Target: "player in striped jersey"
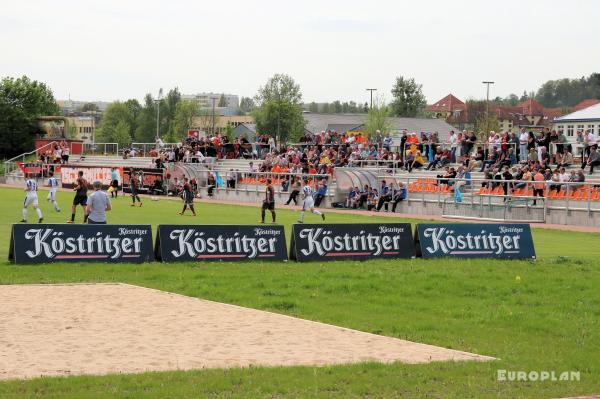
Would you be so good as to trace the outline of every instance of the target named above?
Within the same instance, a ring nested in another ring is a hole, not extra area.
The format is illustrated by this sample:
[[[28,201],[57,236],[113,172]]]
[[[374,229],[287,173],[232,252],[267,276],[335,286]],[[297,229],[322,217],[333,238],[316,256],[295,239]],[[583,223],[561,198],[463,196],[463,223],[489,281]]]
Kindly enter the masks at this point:
[[[312,188],[306,184],[303,188],[304,199],[303,202],[300,218],[297,223],[304,223],[304,219],[305,211],[308,210],[313,214],[320,215],[323,221],[325,221],[325,214],[318,210],[314,208],[314,200],[312,194]]]
[[[56,193],[58,185],[58,181],[53,175],[53,171],[49,171],[48,185],[50,189],[47,199],[48,202],[52,203],[56,212],[60,212],[61,211],[57,201],[56,200]]]
[[[22,223],[27,223],[27,216],[28,212],[27,209],[31,204],[36,212],[38,216],[38,223],[42,223],[43,217],[41,210],[38,206],[37,185],[36,181],[32,179],[28,179],[26,182],[25,193],[26,191],[26,196],[24,202],[23,211],[23,216]]]

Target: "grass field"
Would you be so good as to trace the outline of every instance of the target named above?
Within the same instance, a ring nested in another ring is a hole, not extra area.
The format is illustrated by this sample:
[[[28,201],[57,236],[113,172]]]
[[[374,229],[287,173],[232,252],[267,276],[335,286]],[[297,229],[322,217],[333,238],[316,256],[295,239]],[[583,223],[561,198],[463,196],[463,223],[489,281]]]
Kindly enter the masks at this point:
[[[127,265],[123,264],[54,264],[38,266],[13,266],[6,261],[11,224],[21,219],[22,190],[0,189],[3,205],[0,210],[0,284],[83,282],[124,282],[234,304],[277,312],[389,336],[497,357],[498,361],[483,363],[434,363],[423,365],[379,364],[321,367],[259,368],[56,378],[0,382],[0,398],[91,398],[294,397],[525,398],[551,398],[600,393],[600,234],[533,230],[539,261],[459,260],[455,259],[314,263],[200,263]],[[176,201],[145,202],[143,208],[130,208],[128,198],[118,198],[108,220],[114,223],[234,223],[253,224],[260,218],[258,208],[198,203],[198,218],[177,216],[181,204]],[[497,382],[497,369],[533,371],[580,371],[581,381]],[[63,212],[56,215],[49,205],[41,201],[46,222],[65,222],[70,214],[71,193],[58,193]],[[334,223],[392,221],[388,218],[335,214],[329,214],[327,221]],[[299,217],[296,211],[278,210],[279,222],[289,227]],[[307,222],[318,221],[307,214]],[[36,216],[30,209],[30,222]]]

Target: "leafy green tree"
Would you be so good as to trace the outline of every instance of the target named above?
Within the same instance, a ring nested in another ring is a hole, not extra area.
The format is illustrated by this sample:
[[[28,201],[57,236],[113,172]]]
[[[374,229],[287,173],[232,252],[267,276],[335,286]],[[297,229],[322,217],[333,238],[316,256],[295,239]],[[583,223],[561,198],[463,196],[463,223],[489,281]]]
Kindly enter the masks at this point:
[[[136,141],[143,142],[154,142],[156,137],[156,128],[157,106],[151,94],[147,94],[144,98],[144,104],[139,111],[136,122],[135,134],[134,136]]]
[[[0,82],[0,156],[9,157],[32,149],[35,134],[38,130],[37,117],[42,116],[48,116],[59,115],[59,110],[51,90],[46,84],[30,79],[26,76],[18,78],[5,77]]]
[[[304,133],[304,128],[305,122],[301,105],[302,97],[299,85],[290,76],[283,74],[276,74],[268,80],[264,86],[260,87],[255,99],[257,107],[253,113],[256,121],[258,132],[274,135],[278,144],[287,142],[288,140],[295,141]]]
[[[119,146],[126,146],[131,143],[130,126],[123,120],[119,121],[114,130],[110,142],[115,142],[119,144]]]
[[[337,113],[342,113],[342,105],[340,101],[338,100],[337,100],[332,103],[333,111],[332,109],[333,113],[339,114]]]
[[[255,108],[255,104],[253,99],[249,97],[242,97],[240,101],[240,109],[243,113],[247,114],[252,112]]]
[[[365,102],[362,108],[362,112],[364,113],[368,113],[369,111],[369,103],[367,102]]]
[[[226,126],[225,131],[225,135],[231,144],[235,139],[234,130],[234,129],[233,125],[229,123]]]
[[[322,113],[327,114],[331,112],[330,108],[330,104],[326,102],[327,103],[322,103],[320,106],[320,113]]]
[[[349,111],[349,106],[348,102],[343,102],[342,105],[342,113],[348,113]]]
[[[218,107],[227,107],[227,102],[226,98],[224,94],[221,94],[221,95],[218,102]]]
[[[312,113],[318,113],[319,111],[319,107],[317,103],[315,102],[311,102],[309,105],[308,110]]]
[[[351,113],[357,113],[359,112],[358,107],[355,101],[350,101],[348,105],[348,112]]]
[[[177,104],[173,123],[169,132],[168,142],[175,142],[180,140],[185,137],[187,130],[193,127],[194,118],[200,115],[200,109],[199,104],[195,101],[185,100],[181,99]]]
[[[135,134],[135,131],[130,124],[130,121],[135,120],[131,110],[127,103],[116,101],[109,105],[104,113],[101,123],[97,130],[97,141],[102,142],[117,142],[121,145],[125,145],[130,144]],[[124,128],[126,128],[127,138],[124,133]]]
[[[423,110],[427,105],[425,97],[422,92],[422,85],[415,82],[414,78],[406,79],[400,75],[396,80],[391,92],[394,98],[391,105],[391,108],[393,115],[403,117],[414,117],[422,113]]]
[[[505,98],[504,98],[503,102],[505,105],[512,106],[516,106],[519,102],[519,98],[516,94],[512,93],[510,95]]]
[[[376,96],[373,102],[373,106],[369,110],[367,115],[367,119],[365,123],[365,131],[370,134],[374,134],[379,129],[381,133],[385,133],[391,131],[391,125],[388,118],[391,114],[390,107],[386,105],[385,101],[383,97]]]
[[[89,102],[87,103],[86,103],[78,109],[78,111],[83,112],[87,112],[92,111],[99,112],[100,110],[98,106],[94,103]]]

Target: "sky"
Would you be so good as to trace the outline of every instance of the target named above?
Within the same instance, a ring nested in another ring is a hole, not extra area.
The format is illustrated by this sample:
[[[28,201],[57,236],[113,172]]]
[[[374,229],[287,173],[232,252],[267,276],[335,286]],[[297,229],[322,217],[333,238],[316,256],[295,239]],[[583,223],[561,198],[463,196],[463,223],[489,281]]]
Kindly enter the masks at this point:
[[[368,88],[375,88],[386,101],[391,101],[391,89],[397,76],[415,78],[430,104],[451,92],[462,99],[485,98],[484,80],[494,81],[489,97],[533,91],[548,79],[577,78],[600,70],[600,0],[505,0],[492,2],[471,0],[435,1],[324,0],[280,1],[88,0],[0,0],[0,77],[25,75],[48,84],[57,98],[87,101],[141,99],[147,93],[157,95],[159,88],[178,87],[182,93],[215,92],[252,96],[275,73],[289,74],[300,86],[304,101],[369,101]]]

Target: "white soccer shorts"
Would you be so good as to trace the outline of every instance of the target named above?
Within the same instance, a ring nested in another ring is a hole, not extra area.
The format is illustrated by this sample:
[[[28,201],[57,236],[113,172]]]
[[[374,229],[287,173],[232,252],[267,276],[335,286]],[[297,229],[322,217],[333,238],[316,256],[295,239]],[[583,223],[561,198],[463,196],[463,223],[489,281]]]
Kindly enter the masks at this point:
[[[27,194],[24,201],[24,208],[26,208],[30,205],[38,206],[38,198],[37,194]]]

